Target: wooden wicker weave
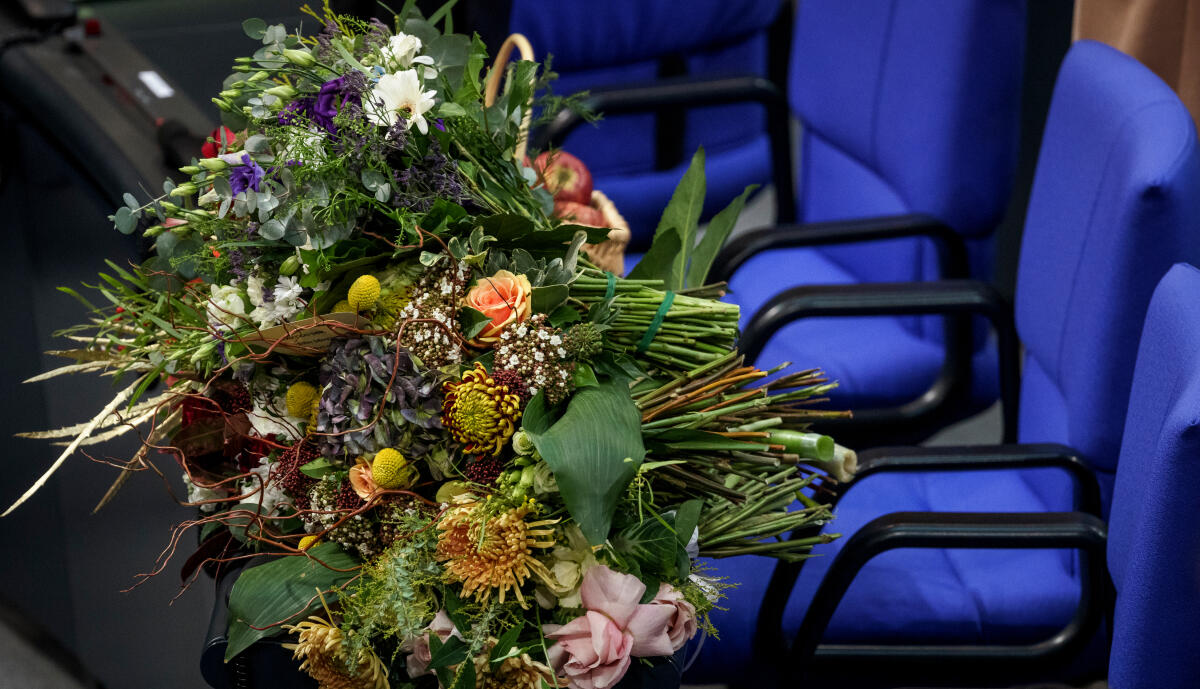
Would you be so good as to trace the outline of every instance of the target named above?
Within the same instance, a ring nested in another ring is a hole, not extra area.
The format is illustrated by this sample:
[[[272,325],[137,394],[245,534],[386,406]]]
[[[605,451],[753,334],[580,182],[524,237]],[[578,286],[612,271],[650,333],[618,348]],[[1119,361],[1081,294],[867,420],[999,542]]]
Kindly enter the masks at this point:
[[[631,229],[609,198],[598,190],[593,190],[590,206],[600,210],[610,231],[607,240],[598,244],[585,244],[584,249],[593,263],[605,270],[623,275],[625,250],[631,238]],[[514,49],[518,50],[521,59],[531,61],[535,59],[532,45],[524,35],[516,33],[507,37],[497,53],[496,58],[485,85],[484,104],[489,107],[493,105],[499,92],[501,78]],[[518,144],[514,152],[514,157],[518,164],[523,164],[532,114],[531,102],[525,109]]]

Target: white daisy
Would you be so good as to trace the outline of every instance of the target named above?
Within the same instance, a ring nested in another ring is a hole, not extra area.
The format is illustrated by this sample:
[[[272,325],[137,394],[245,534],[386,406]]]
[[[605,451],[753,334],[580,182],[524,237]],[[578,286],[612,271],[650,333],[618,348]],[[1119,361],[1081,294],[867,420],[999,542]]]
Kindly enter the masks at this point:
[[[436,92],[432,90],[422,92],[419,78],[415,70],[410,69],[392,74],[386,74],[380,77],[371,94],[367,108],[367,116],[373,123],[384,126],[390,126],[404,113],[407,128],[411,128],[414,123],[422,134],[428,134],[428,123],[424,116],[434,105],[433,97]]]

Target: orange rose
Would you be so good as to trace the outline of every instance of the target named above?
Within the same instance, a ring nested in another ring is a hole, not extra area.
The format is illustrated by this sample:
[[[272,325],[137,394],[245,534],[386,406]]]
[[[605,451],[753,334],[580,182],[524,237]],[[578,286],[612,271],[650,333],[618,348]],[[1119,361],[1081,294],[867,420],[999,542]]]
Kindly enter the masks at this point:
[[[524,275],[516,275],[506,270],[500,270],[494,276],[477,281],[464,298],[464,305],[479,311],[490,319],[490,322],[470,343],[477,346],[492,346],[498,341],[501,330],[510,324],[528,319],[531,314],[531,284]]]

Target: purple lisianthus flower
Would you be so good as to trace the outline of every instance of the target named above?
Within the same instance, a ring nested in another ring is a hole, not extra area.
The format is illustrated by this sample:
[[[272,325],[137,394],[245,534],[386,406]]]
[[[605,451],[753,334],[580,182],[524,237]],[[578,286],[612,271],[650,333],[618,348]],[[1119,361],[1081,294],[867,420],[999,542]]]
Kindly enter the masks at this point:
[[[261,191],[261,182],[265,175],[265,171],[255,162],[250,158],[249,154],[243,153],[241,157],[242,165],[231,169],[229,175],[229,182],[235,196],[248,188],[257,192]]]
[[[290,102],[279,114],[277,119],[280,125],[291,126],[303,126],[307,124],[306,120],[311,120],[315,100],[311,97],[299,97]]]

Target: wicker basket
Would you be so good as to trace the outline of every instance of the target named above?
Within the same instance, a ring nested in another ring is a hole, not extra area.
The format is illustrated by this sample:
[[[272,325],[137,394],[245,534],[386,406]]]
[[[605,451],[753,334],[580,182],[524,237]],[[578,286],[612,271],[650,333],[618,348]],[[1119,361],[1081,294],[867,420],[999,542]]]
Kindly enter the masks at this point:
[[[593,190],[590,206],[600,210],[610,231],[606,240],[598,244],[585,244],[584,249],[593,263],[605,270],[620,274],[624,273],[624,252],[631,238],[631,228],[607,196],[598,190]],[[485,86],[485,107],[493,105],[499,92],[500,81],[514,48],[518,50],[522,60],[534,61],[533,47],[525,36],[519,33],[510,35],[504,42],[499,50]],[[524,160],[532,114],[532,107],[526,107],[521,126],[521,137],[513,155],[519,165]]]

